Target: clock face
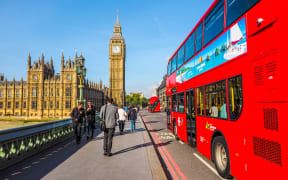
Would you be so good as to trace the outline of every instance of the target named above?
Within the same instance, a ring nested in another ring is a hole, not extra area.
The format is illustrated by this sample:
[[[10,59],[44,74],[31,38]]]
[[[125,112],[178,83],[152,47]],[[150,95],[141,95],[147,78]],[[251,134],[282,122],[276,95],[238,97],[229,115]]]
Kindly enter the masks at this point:
[[[120,46],[113,46],[112,48],[112,52],[116,54],[120,53]]]

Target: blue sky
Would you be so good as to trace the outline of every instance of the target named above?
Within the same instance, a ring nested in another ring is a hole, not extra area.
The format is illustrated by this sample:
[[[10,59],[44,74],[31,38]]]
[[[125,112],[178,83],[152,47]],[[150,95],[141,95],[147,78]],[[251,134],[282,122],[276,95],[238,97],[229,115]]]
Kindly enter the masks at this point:
[[[166,71],[167,62],[169,58],[179,46],[210,5],[212,4],[213,0],[184,0],[178,1],[174,0],[149,0],[145,1],[135,0],[112,0],[102,1],[74,0],[28,1],[0,0],[0,71],[10,80],[14,78],[19,81],[22,76],[25,81],[26,79],[27,55],[31,53],[32,61],[37,61],[43,51],[45,57],[45,61],[49,61],[52,56],[56,73],[60,72],[60,63],[61,53],[63,50],[65,57],[65,61],[69,56],[74,59],[76,49],[78,53],[83,52],[83,56],[86,58],[87,76],[89,80],[97,81],[102,80],[107,87],[109,84],[109,40],[113,33],[113,29],[116,19],[116,11],[119,10],[119,19],[122,27],[122,31],[126,44],[126,93],[142,91],[146,97],[151,96],[153,86],[161,81]]]

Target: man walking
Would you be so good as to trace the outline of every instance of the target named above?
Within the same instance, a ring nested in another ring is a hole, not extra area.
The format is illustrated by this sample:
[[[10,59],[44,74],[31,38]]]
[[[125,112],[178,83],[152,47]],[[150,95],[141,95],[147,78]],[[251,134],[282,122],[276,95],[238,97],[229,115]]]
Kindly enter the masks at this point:
[[[88,106],[86,111],[87,119],[88,126],[87,129],[88,127],[87,136],[87,141],[89,141],[89,139],[93,139],[94,135],[95,123],[95,118],[96,112],[94,106],[93,106],[91,101],[88,101]]]
[[[124,134],[123,133],[124,128],[125,126],[125,122],[127,115],[124,109],[123,110],[123,105],[120,105],[120,108],[118,109],[119,121],[119,127],[120,135]]]
[[[131,127],[131,133],[135,131],[135,123],[137,119],[137,112],[134,106],[132,106],[129,110],[129,115],[128,116],[130,117]]]
[[[104,155],[107,156],[111,156],[112,142],[115,130],[116,122],[118,118],[118,114],[117,109],[113,104],[112,106],[112,101],[111,99],[107,97],[107,101],[106,99],[107,104],[102,106],[100,112],[100,118],[104,120],[105,122],[106,129],[104,131],[104,146],[103,144],[104,151]]]
[[[72,111],[70,115],[72,119],[73,123],[74,133],[75,131],[76,143],[79,144],[80,144],[81,136],[81,126],[83,121],[82,117],[83,117],[80,112],[83,108],[83,104],[81,103],[77,106],[79,107],[75,107]]]

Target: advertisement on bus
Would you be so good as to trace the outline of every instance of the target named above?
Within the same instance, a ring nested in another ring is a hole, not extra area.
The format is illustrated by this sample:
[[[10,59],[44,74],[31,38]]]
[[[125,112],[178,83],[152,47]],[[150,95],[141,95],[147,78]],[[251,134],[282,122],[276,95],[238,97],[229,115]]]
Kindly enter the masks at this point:
[[[246,29],[245,18],[243,18],[223,34],[212,43],[194,58],[192,59],[186,64],[176,72],[176,83],[180,84],[202,73],[222,64],[226,62],[247,52]]]

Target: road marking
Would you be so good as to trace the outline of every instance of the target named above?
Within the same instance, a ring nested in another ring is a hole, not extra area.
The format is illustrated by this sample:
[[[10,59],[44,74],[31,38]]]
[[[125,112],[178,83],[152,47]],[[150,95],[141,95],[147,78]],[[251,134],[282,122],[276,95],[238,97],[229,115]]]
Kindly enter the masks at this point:
[[[37,164],[39,163],[39,161],[36,161],[31,163],[34,164],[32,165]]]
[[[24,170],[30,168],[31,168],[31,166],[27,166],[21,169],[23,169]]]
[[[192,154],[197,158],[205,165],[214,173],[222,180],[227,180],[223,178],[218,174],[219,173],[215,170],[217,169],[215,169],[205,161],[205,160],[195,153]]]
[[[170,161],[171,162],[173,166],[183,180],[187,180],[187,179],[175,161],[171,156],[169,152],[167,150],[162,143],[160,139],[157,135],[153,130],[151,126],[147,120],[142,115],[142,118],[146,125],[148,130],[150,130],[150,132],[154,141],[155,142],[160,153],[171,174],[174,177],[172,178],[177,180],[178,178],[175,173],[175,172],[171,167]],[[167,160],[168,158],[169,160],[169,161]]]
[[[12,173],[11,176],[14,176],[18,174],[19,174],[23,173],[19,171],[18,172]]]
[[[170,133],[171,137],[172,135],[174,139],[175,137],[176,136],[172,133]]]
[[[185,143],[180,140],[178,140],[179,143],[183,145]]]

